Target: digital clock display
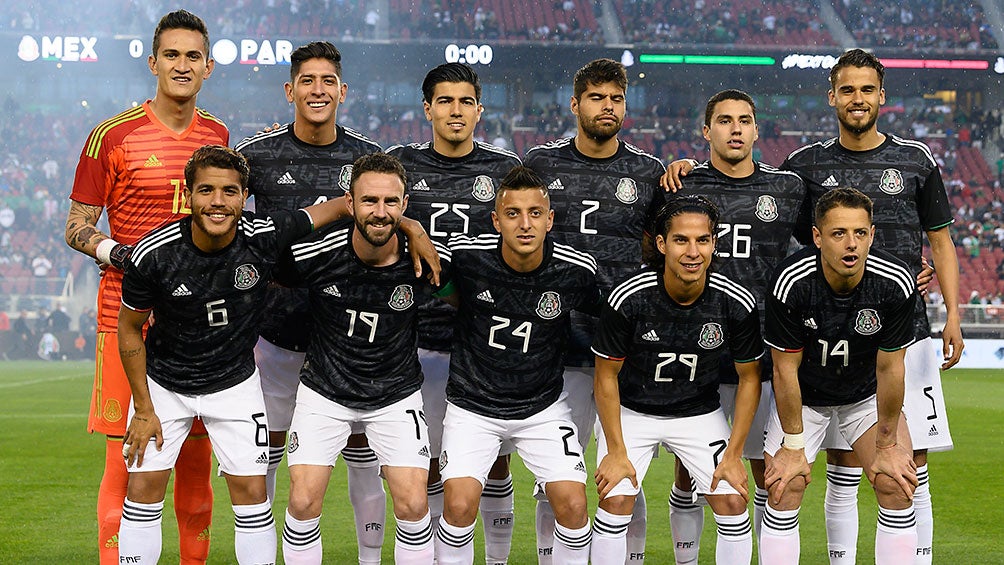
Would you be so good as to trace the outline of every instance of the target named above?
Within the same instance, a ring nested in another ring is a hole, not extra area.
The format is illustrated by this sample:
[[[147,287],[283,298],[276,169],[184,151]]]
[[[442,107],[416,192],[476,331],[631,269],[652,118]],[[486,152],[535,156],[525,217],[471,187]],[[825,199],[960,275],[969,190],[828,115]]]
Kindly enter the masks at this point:
[[[450,44],[446,46],[444,55],[446,62],[451,63],[457,62],[472,65],[489,65],[493,59],[493,48],[489,45],[478,45],[470,44],[465,47],[462,47],[456,44]]]

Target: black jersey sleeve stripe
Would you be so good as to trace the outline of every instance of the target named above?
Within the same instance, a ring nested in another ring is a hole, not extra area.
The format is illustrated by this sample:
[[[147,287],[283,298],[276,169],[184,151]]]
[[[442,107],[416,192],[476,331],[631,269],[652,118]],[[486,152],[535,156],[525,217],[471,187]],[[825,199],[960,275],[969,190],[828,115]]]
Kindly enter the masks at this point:
[[[777,350],[784,352],[793,353],[798,352],[803,350],[804,348],[791,349],[775,344],[770,341],[765,339],[764,342],[770,347]]]
[[[555,242],[554,249],[554,257],[570,263],[582,266],[595,274],[597,270],[597,263],[594,257],[586,253],[577,250],[569,246]]]
[[[815,272],[815,255],[813,255],[797,261],[791,265],[783,269],[774,286],[773,295],[782,302],[786,302],[789,293],[791,289],[797,281]]]
[[[903,290],[905,296],[909,296],[913,293],[914,287],[914,280],[908,271],[901,266],[881,258],[874,255],[869,255],[866,264],[877,274],[893,281]]]
[[[139,265],[142,260],[146,257],[148,253],[165,244],[181,238],[181,233],[180,224],[173,224],[163,231],[157,232],[144,239],[138,244],[133,253],[131,259],[134,265]]]
[[[936,167],[937,163],[928,145],[920,141],[901,138],[895,135],[891,135],[893,143],[904,146],[913,147],[919,149],[925,156],[931,165]]]
[[[508,150],[489,143],[484,142],[480,141],[475,141],[476,145],[482,149],[491,152],[506,156],[515,159],[517,163],[521,162],[517,154]]]
[[[600,352],[595,347],[591,347],[591,351],[597,356],[613,361],[624,361],[627,357],[619,357],[613,356]]]
[[[129,304],[123,299],[121,303],[122,303],[122,305],[131,310],[138,312],[147,312],[152,311],[152,308],[141,308],[135,307]]]
[[[240,141],[234,148],[234,150],[240,152],[246,148],[262,140],[278,136],[286,133],[290,124],[285,124],[276,129],[268,132],[259,132]]]
[[[756,298],[745,288],[724,276],[717,273],[711,273],[708,282],[709,286],[720,290],[738,301],[748,312],[752,312],[756,307]]]
[[[314,257],[322,253],[345,246],[349,242],[348,235],[349,230],[348,228],[328,233],[325,237],[318,241],[312,241],[294,244],[291,248],[294,261],[303,261]]]
[[[617,311],[629,297],[636,292],[654,286],[658,285],[658,278],[655,272],[645,272],[629,279],[617,287],[611,294],[609,301],[610,306]]]

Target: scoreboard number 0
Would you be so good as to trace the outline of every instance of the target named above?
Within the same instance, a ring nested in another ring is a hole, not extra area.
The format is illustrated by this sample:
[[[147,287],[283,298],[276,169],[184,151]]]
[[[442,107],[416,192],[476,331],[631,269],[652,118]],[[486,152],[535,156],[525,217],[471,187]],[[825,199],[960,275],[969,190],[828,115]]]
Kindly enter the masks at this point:
[[[493,59],[493,48],[489,45],[478,45],[470,44],[465,47],[462,47],[456,44],[448,44],[445,48],[444,56],[447,63],[465,63],[471,65],[490,65]]]

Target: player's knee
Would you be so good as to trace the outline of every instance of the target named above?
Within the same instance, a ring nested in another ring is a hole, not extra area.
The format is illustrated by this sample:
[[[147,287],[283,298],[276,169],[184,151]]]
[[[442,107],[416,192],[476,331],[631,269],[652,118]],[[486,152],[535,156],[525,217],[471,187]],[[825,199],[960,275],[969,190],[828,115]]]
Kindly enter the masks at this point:
[[[291,483],[288,501],[288,512],[295,518],[299,520],[304,520],[311,519],[320,515],[322,510],[323,498],[319,493],[311,492],[310,489],[300,488],[294,483]]]
[[[910,505],[910,500],[899,483],[887,475],[880,474],[875,477],[873,487],[879,504],[886,508],[905,508]],[[914,487],[910,484],[909,489],[910,493],[914,492]]]
[[[728,495],[721,497],[720,502],[716,506],[715,512],[720,515],[733,516],[743,514],[747,512],[747,505],[744,499],[738,495]]]
[[[580,528],[586,524],[588,520],[587,515],[587,506],[586,499],[583,492],[583,496],[570,495],[562,496],[559,500],[552,496],[551,503],[556,521],[563,526],[569,528]],[[625,513],[630,513],[630,509]]]
[[[635,501],[635,497],[622,495],[620,496],[609,496],[599,502],[599,507],[608,512],[615,515],[630,515],[632,514]]]
[[[427,499],[422,492],[421,495],[403,497],[399,500],[394,500],[394,514],[397,519],[408,521],[418,521],[429,512],[429,508]]]

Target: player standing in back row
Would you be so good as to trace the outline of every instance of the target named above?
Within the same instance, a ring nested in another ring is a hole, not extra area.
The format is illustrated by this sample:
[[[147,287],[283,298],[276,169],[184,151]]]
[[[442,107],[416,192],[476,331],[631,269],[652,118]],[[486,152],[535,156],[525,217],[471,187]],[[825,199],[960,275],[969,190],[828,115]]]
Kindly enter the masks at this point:
[[[627,74],[622,64],[609,59],[597,59],[583,66],[575,73],[570,108],[577,120],[577,132],[574,138],[561,139],[527,150],[524,163],[541,176],[548,188],[555,217],[552,238],[594,256],[598,264],[597,280],[602,292],[607,293],[617,283],[642,265],[642,247],[648,223],[666,199],[657,182],[666,169],[658,159],[617,138],[626,113]],[[596,318],[574,312],[570,348],[566,356],[565,386],[583,450],[588,444],[596,418],[592,393],[594,356],[591,351]],[[627,560],[636,564],[644,561],[646,511],[644,493],[640,492],[636,500],[632,523],[628,530]],[[539,500],[537,510],[538,560],[549,565],[553,538],[554,515],[546,500]]]

